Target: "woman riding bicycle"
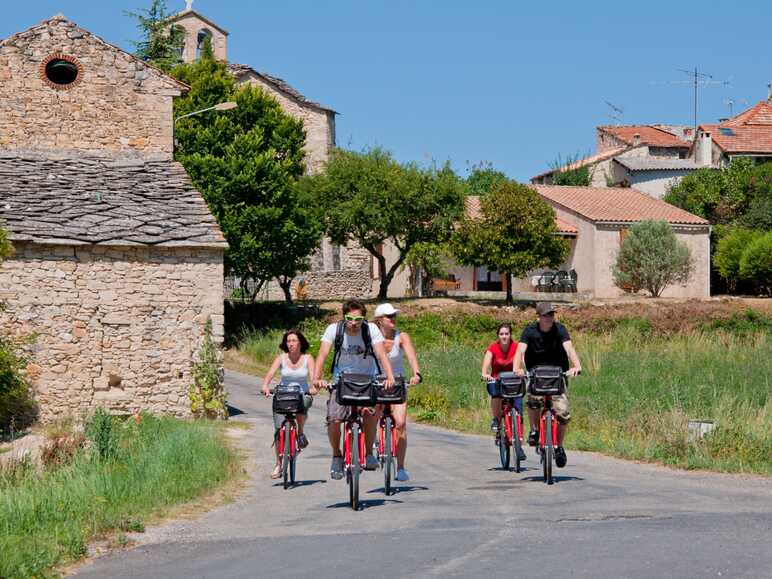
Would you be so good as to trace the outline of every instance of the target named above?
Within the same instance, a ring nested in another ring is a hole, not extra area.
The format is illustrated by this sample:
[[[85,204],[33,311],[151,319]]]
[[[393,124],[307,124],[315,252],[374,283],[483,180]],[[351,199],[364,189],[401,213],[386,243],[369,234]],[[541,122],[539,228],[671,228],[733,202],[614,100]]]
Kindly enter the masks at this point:
[[[271,396],[270,385],[276,372],[280,370],[280,382],[285,384],[290,383],[298,383],[304,391],[304,398],[306,411],[311,405],[312,400],[311,395],[317,394],[317,388],[308,386],[314,374],[314,357],[308,353],[309,343],[303,334],[296,330],[290,330],[284,334],[279,347],[282,352],[274,360],[263,381],[262,391],[265,396]],[[296,418],[298,426],[298,444],[300,448],[305,448],[308,444],[308,440],[304,434],[305,414],[298,414]],[[281,477],[281,462],[278,445],[274,445],[276,454],[276,465],[270,477],[274,479]],[[277,433],[285,417],[279,414],[273,414],[274,423]]]
[[[376,324],[379,328],[384,338],[384,347],[390,362],[395,377],[404,376],[404,359],[406,356],[411,369],[412,375],[408,383],[412,385],[418,384],[422,379],[414,347],[408,334],[397,329],[397,315],[400,311],[387,303],[377,306],[374,315]],[[406,420],[406,411],[407,403],[391,405],[391,410],[397,437],[397,472],[395,480],[400,481],[406,481],[410,479],[405,467],[405,461],[407,445]],[[379,406],[378,411],[382,411]]]

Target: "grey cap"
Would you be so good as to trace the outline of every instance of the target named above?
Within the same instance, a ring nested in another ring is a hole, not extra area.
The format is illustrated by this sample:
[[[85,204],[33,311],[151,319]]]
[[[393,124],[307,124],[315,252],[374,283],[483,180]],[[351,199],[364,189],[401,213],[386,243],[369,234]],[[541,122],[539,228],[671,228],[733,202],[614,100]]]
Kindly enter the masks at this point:
[[[545,315],[549,313],[555,313],[555,308],[551,302],[539,302],[536,306],[536,310],[539,315]]]

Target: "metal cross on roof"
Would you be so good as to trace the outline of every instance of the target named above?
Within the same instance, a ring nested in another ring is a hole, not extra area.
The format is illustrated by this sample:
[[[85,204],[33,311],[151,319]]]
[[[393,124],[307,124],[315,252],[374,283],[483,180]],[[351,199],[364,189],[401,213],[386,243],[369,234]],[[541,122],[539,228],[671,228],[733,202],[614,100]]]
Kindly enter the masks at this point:
[[[186,0],[186,10],[192,10],[193,0]]]

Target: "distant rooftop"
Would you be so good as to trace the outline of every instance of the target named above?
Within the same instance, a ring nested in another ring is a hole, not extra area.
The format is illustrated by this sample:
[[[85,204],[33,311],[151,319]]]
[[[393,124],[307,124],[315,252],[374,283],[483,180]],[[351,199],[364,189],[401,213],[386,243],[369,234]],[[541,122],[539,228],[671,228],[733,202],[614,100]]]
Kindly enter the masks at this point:
[[[692,159],[669,158],[655,157],[617,157],[614,161],[631,171],[666,170],[695,170],[701,168],[705,167],[698,164]]]
[[[629,145],[634,145],[639,144],[662,147],[688,148],[690,143],[663,129],[656,126],[644,125],[634,125],[632,126],[604,126],[598,127],[599,130],[610,134],[619,140]],[[636,134],[638,138],[636,141]]]

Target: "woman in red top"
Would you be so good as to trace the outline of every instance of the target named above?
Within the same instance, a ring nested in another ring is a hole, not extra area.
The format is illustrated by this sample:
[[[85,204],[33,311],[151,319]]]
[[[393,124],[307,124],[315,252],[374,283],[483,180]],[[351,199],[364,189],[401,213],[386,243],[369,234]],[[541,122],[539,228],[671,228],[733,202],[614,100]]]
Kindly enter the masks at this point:
[[[495,380],[501,372],[511,372],[513,368],[513,363],[518,344],[512,340],[512,330],[510,324],[506,323],[499,326],[497,332],[497,340],[490,345],[485,353],[481,370],[482,378],[488,382]],[[502,414],[502,401],[500,397],[491,397],[491,409],[492,415],[491,430],[497,431]],[[516,399],[515,404],[522,413],[522,399]]]

